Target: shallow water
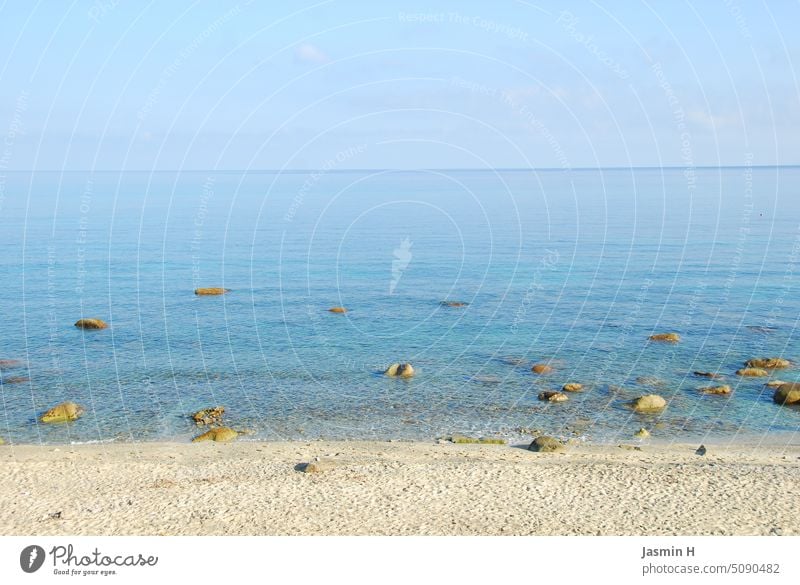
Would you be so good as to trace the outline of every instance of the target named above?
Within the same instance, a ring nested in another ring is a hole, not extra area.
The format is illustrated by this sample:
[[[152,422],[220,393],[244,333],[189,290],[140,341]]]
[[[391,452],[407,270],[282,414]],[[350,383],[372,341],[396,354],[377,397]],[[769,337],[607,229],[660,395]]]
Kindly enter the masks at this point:
[[[0,314],[6,324],[0,344],[0,359],[19,359],[25,366],[3,369],[1,436],[12,442],[185,439],[197,432],[187,413],[222,403],[229,426],[254,430],[254,439],[341,438],[428,438],[455,433],[513,436],[520,428],[607,442],[629,437],[643,425],[657,438],[730,438],[795,433],[800,427],[800,409],[774,405],[764,379],[740,379],[733,374],[747,358],[765,355],[799,359],[797,325],[800,312],[800,168],[682,170],[472,171],[264,173],[226,172],[146,173],[6,173],[0,203]],[[70,398],[88,410],[78,423],[39,425],[35,418],[52,405]],[[624,404],[630,398],[655,391],[669,400],[669,408],[659,416],[634,415]],[[696,390],[713,382],[691,376],[694,370],[719,371],[734,388],[732,396],[704,396]],[[538,402],[537,393],[576,380],[587,388],[560,405]],[[413,362],[418,374],[411,380],[388,379],[377,372],[397,361]],[[80,317],[101,317],[111,325],[107,331],[81,331],[72,325]],[[684,340],[676,345],[647,343],[649,334],[678,331]],[[233,291],[222,297],[196,297],[194,287],[225,286]],[[557,371],[549,376],[532,375],[529,365],[549,359]],[[775,373],[782,380],[800,380],[800,368]],[[464,309],[441,306],[445,298],[470,303]],[[345,316],[326,312],[336,304],[350,309]],[[7,383],[10,376],[29,377],[29,382]]]

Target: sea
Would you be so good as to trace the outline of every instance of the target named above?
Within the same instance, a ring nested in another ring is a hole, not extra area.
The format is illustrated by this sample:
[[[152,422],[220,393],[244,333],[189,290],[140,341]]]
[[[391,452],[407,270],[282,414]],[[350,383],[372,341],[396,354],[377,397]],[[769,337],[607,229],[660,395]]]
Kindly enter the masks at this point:
[[[56,444],[125,441],[187,441],[202,431],[189,416],[198,409],[224,405],[224,425],[247,432],[239,440],[433,440],[457,435],[506,438],[514,444],[539,434],[600,444],[639,441],[633,433],[646,427],[655,441],[795,441],[800,440],[800,408],[774,404],[768,380],[800,381],[800,367],[773,371],[771,378],[743,378],[734,374],[750,357],[800,358],[800,167],[430,170],[378,170],[98,172],[4,172],[0,177],[0,316],[5,324],[0,342],[0,435],[6,442]],[[85,415],[73,423],[42,424],[37,417],[66,399],[83,405]],[[648,393],[665,397],[669,406],[659,414],[637,414],[629,401]],[[564,402],[539,401],[540,392],[560,390],[566,382],[584,385]],[[382,374],[391,363],[413,363],[414,377],[400,380]],[[106,330],[82,330],[73,325],[80,318],[100,318],[110,325]],[[679,332],[679,344],[651,342],[650,334]],[[732,386],[730,395],[707,395],[699,389],[720,383]],[[197,287],[224,287],[230,291],[222,296],[195,296]],[[537,376],[530,366],[549,363],[553,373]],[[698,378],[695,370],[720,374],[720,380]]]

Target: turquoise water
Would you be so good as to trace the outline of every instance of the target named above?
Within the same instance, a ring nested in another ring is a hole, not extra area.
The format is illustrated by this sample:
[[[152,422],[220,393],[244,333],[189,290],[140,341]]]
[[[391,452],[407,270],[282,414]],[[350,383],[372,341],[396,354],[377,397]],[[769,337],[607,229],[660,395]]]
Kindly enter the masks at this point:
[[[727,169],[357,172],[7,173],[0,192],[0,314],[5,325],[0,344],[0,359],[18,359],[23,366],[3,369],[0,437],[18,443],[127,440],[187,439],[198,432],[186,415],[202,407],[224,404],[228,426],[251,429],[253,439],[348,438],[430,438],[455,433],[519,437],[523,428],[600,442],[621,440],[646,425],[657,439],[732,438],[796,432],[800,426],[800,409],[774,405],[764,379],[741,379],[732,374],[746,359],[764,355],[800,360],[797,326],[800,313],[800,168]],[[85,405],[85,416],[72,424],[41,425],[35,417],[64,399]],[[654,391],[669,399],[669,408],[659,416],[632,414],[625,401]],[[693,377],[693,370],[718,371],[735,390],[727,397],[698,394],[710,381]],[[559,405],[539,402],[538,392],[581,381],[587,389]],[[411,380],[388,379],[378,373],[392,362],[412,362],[418,374]],[[81,331],[72,325],[80,317],[99,317],[111,325],[106,331]],[[678,331],[684,340],[675,346],[646,342],[650,333]],[[196,297],[194,287],[223,286],[233,291],[222,297]],[[547,377],[531,374],[530,364],[549,360],[557,370]],[[800,368],[776,373],[782,380],[800,380]],[[445,299],[469,302],[463,309],[441,306]],[[350,309],[345,316],[326,312],[336,304]]]

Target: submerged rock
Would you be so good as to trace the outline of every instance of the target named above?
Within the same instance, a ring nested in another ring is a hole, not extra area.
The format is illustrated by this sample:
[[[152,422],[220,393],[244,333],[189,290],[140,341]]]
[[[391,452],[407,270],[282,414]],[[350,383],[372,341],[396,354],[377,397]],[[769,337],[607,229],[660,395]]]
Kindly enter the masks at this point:
[[[800,404],[800,383],[785,383],[777,389],[773,397],[775,403],[783,405]]]
[[[22,361],[14,359],[0,359],[0,369],[7,369],[20,368],[26,365]]]
[[[563,402],[569,399],[567,395],[561,392],[553,391],[544,391],[538,394],[538,398],[539,400],[551,402]]]
[[[640,396],[631,402],[631,405],[634,411],[642,413],[650,413],[659,412],[667,406],[666,400],[662,397],[655,394]]]
[[[224,427],[211,428],[206,432],[192,439],[192,442],[198,442],[210,440],[217,442],[226,442],[235,439],[239,434],[238,432],[230,428]]]
[[[85,413],[83,407],[71,401],[67,401],[59,404],[53,407],[47,411],[40,417],[40,421],[44,423],[53,423],[68,422],[76,420]]]
[[[553,372],[553,368],[549,365],[540,363],[532,365],[531,371],[537,374],[542,375],[548,374]]]
[[[650,437],[650,433],[647,429],[643,428],[641,428],[633,434],[635,435],[633,436],[640,438],[646,438]]]
[[[392,377],[401,377],[408,378],[414,376],[415,372],[414,369],[410,363],[394,363],[387,368],[384,372],[385,375]]]
[[[216,287],[206,287],[204,288],[197,288],[194,290],[194,294],[200,296],[207,296],[220,295],[227,294],[231,290],[226,288]]]
[[[14,384],[28,382],[30,381],[30,378],[22,376],[12,376],[5,378],[1,378],[3,384]]]
[[[641,376],[636,378],[635,382],[640,385],[659,387],[664,386],[666,383],[659,378],[652,376]]]
[[[649,336],[649,340],[659,342],[678,343],[681,339],[680,334],[672,332],[670,333],[666,333],[654,334]]]
[[[468,306],[468,302],[458,301],[448,301],[442,300],[444,301],[440,301],[440,305],[442,306],[455,308],[459,308]]]
[[[718,386],[713,386],[703,387],[698,389],[701,393],[705,394],[718,395],[726,395],[731,393],[733,391],[729,385],[720,385]]]
[[[782,380],[771,380],[765,384],[767,387],[776,388],[788,383]]]
[[[569,392],[579,392],[583,390],[583,385],[579,383],[567,383],[562,386],[562,391]]]
[[[344,307],[340,306],[336,306],[328,309],[328,312],[339,314],[343,314],[348,312],[348,310]]]
[[[191,416],[198,426],[216,424],[220,423],[225,410],[224,406],[216,406],[216,407],[199,410]]]
[[[760,368],[742,368],[744,369],[737,370],[736,373],[738,376],[745,377],[766,377],[770,375],[768,371]]]
[[[482,384],[497,384],[502,383],[502,379],[499,377],[491,375],[476,375],[469,378],[469,381]]]
[[[517,366],[526,366],[529,361],[524,358],[520,358],[512,356],[507,356],[498,358],[501,362],[508,365]]]
[[[714,379],[719,379],[725,377],[717,373],[707,372],[696,371],[692,373],[694,374],[694,376],[707,378]]]
[[[99,319],[93,318],[85,318],[77,321],[74,326],[78,328],[96,330],[105,329],[109,326],[105,322]]]
[[[540,436],[533,440],[528,449],[529,451],[540,452],[555,452],[564,450],[564,444],[556,438],[548,436]]]
[[[755,358],[746,362],[745,365],[749,368],[776,369],[781,369],[788,368],[792,365],[790,361],[782,358]]]

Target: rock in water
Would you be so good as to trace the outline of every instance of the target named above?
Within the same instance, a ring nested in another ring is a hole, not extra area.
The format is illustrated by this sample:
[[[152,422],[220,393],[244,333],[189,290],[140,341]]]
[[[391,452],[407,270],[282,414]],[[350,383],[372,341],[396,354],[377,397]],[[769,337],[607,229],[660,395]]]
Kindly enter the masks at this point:
[[[341,306],[337,306],[329,309],[327,310],[332,313],[343,314],[348,312],[346,308]]]
[[[785,383],[777,389],[773,397],[774,402],[781,405],[800,404],[800,383]]]
[[[414,369],[410,363],[394,363],[385,370],[384,374],[391,377],[401,377],[408,378],[414,376]]]
[[[468,306],[468,302],[456,301],[442,301],[441,300],[440,305],[447,307],[456,308],[460,308]]]
[[[20,368],[24,366],[24,362],[14,359],[0,359],[0,369],[7,369]]]
[[[736,373],[738,376],[745,377],[766,377],[770,375],[768,371],[760,368],[742,368],[744,369],[737,370]]]
[[[749,368],[774,369],[781,369],[788,368],[792,365],[790,361],[782,358],[755,358],[746,362],[745,366]]]
[[[197,288],[194,290],[194,294],[200,296],[205,296],[220,295],[227,294],[231,290],[226,288],[214,287],[207,287],[205,288]]]
[[[643,428],[641,428],[633,434],[637,437],[640,438],[646,438],[650,437],[650,433],[647,429]]]
[[[198,426],[204,425],[219,424],[225,411],[224,406],[217,406],[212,408],[203,409],[194,413],[192,417]]]
[[[83,407],[71,401],[67,401],[57,405],[47,411],[40,417],[40,421],[44,423],[53,423],[68,422],[76,420],[83,415],[84,411]]]
[[[662,333],[658,334],[654,334],[649,337],[649,340],[659,342],[678,343],[681,339],[679,333]]]
[[[219,427],[210,429],[206,432],[192,439],[192,442],[198,442],[210,440],[217,442],[226,442],[234,439],[240,434],[236,431],[226,427]]]
[[[583,388],[582,384],[578,383],[568,383],[563,385],[562,390],[566,392],[579,392],[583,390]]]
[[[781,380],[772,380],[766,383],[766,387],[777,388],[787,383],[787,382]]]
[[[553,372],[553,368],[546,364],[534,364],[531,369],[535,373],[541,375],[548,374]]]
[[[697,377],[701,377],[713,379],[718,379],[724,377],[717,373],[707,372],[696,371],[692,373]]]
[[[557,439],[547,436],[540,436],[533,440],[533,442],[529,445],[528,450],[536,452],[553,452],[562,451],[564,447],[563,443]]]
[[[0,378],[3,384],[16,384],[20,383],[29,382],[30,378],[22,376],[12,376],[5,378]]]
[[[658,395],[652,394],[639,397],[632,401],[631,405],[636,412],[645,413],[652,413],[659,412],[665,408],[667,404],[666,400]]]
[[[105,322],[99,319],[91,318],[87,318],[78,320],[74,325],[75,327],[85,329],[89,329],[96,330],[105,329],[109,326]]]
[[[729,385],[721,385],[715,386],[703,387],[698,390],[703,394],[722,395],[726,395],[731,393],[733,391]]]
[[[553,391],[544,391],[538,394],[538,398],[539,400],[551,402],[563,402],[568,400],[568,396],[564,393]]]

